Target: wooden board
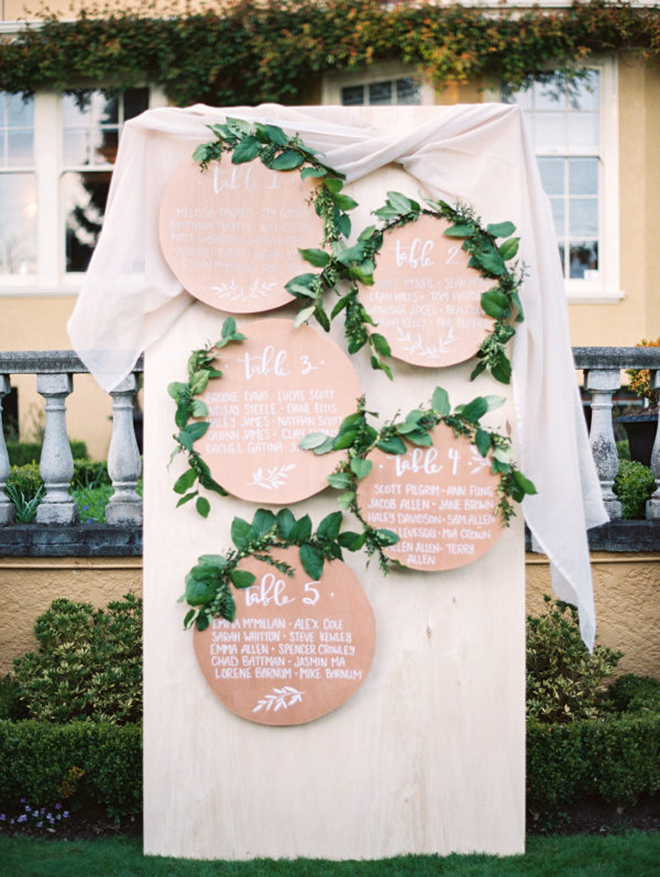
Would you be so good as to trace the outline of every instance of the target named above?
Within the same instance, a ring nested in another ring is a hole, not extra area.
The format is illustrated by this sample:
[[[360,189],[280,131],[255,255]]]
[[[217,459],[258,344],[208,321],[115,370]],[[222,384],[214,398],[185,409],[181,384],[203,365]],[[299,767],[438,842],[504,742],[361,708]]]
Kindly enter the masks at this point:
[[[231,520],[236,515],[251,519],[256,505],[230,497],[216,501],[207,520],[199,519],[190,504],[178,509],[171,487],[184,465],[180,459],[167,468],[172,445],[173,406],[165,391],[169,381],[179,380],[188,352],[218,334],[222,315],[198,303],[181,318],[167,338],[147,351],[145,367],[145,851],[151,854],[227,860],[272,857],[380,858],[409,853],[484,852],[509,855],[524,851],[525,676],[523,526],[519,517],[486,554],[467,566],[444,572],[397,572],[384,577],[374,562],[366,569],[364,556],[345,556],[373,608],[377,641],[371,670],[358,692],[339,708],[307,724],[275,728],[248,721],[228,711],[210,689],[196,662],[192,633],[181,629],[185,608],[178,603],[185,575],[199,555],[228,549]],[[371,370],[364,350],[353,359],[371,408],[386,418],[429,400],[437,383],[446,388],[454,405],[480,395],[501,394],[503,388],[484,376],[470,386],[471,362],[436,372],[397,363],[394,382]],[[397,169],[388,168],[347,188],[360,204],[352,220],[356,229],[370,224],[369,212],[393,189],[419,199],[419,184]],[[355,110],[386,131],[423,122],[434,108],[405,108],[401,110]],[[308,512],[316,524],[337,507],[335,491],[323,491],[294,510]],[[515,419],[510,405],[489,415],[489,427],[503,431]],[[330,337],[343,346],[341,326],[335,326]]]

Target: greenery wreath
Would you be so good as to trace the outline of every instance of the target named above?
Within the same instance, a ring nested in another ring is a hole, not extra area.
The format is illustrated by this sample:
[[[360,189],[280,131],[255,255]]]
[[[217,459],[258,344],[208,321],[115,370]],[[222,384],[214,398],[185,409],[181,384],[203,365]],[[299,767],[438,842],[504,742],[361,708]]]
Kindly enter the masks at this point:
[[[227,491],[212,478],[209,468],[198,451],[193,446],[195,441],[202,437],[210,427],[210,422],[204,419],[210,415],[204,400],[198,398],[205,390],[210,379],[222,377],[222,372],[213,365],[221,349],[230,343],[244,341],[246,336],[236,331],[236,322],[231,316],[223,322],[220,339],[202,349],[194,350],[189,357],[187,365],[188,382],[173,382],[168,385],[168,394],[176,401],[175,424],[179,431],[173,436],[176,446],[170,458],[170,462],[180,453],[187,453],[188,467],[179,477],[173,485],[174,492],[182,496],[177,503],[178,507],[196,498],[196,510],[205,519],[209,514],[210,504],[207,498],[198,494],[201,487],[226,497]]]
[[[516,227],[510,222],[492,224],[484,228],[471,207],[426,199],[426,207],[398,192],[389,192],[384,206],[373,212],[383,223],[380,228],[373,226],[364,229],[354,245],[347,246],[352,224],[346,211],[356,208],[356,202],[342,192],[344,176],[319,160],[314,150],[304,144],[297,134],[290,138],[277,126],[228,118],[225,124],[208,126],[217,139],[197,147],[193,156],[203,170],[225,153],[231,153],[232,164],[240,164],[259,159],[269,168],[282,171],[300,169],[301,178],[315,177],[319,181],[310,199],[324,226],[324,245],[330,245],[330,252],[321,248],[300,248],[299,252],[303,259],[321,272],[300,274],[288,281],[285,287],[290,294],[305,303],[294,321],[297,326],[313,316],[325,331],[329,331],[331,321],[343,311],[348,350],[352,355],[367,344],[372,367],[383,371],[392,379],[391,367],[383,360],[392,354],[384,335],[368,330],[376,325],[359,298],[359,283],[373,286],[376,258],[387,232],[415,221],[426,215],[450,221],[452,225],[444,232],[448,237],[463,238],[462,248],[471,256],[468,265],[495,282],[494,288],[481,295],[481,309],[495,320],[493,330],[482,343],[476,355],[480,360],[471,375],[471,380],[487,369],[501,383],[510,383],[511,365],[506,353],[506,345],[516,332],[509,321],[524,319],[518,291],[524,274],[517,267],[510,271],[505,264],[517,255],[519,239],[512,237]],[[324,305],[325,291],[333,291],[339,299],[328,316]],[[348,282],[348,291],[340,290],[339,283]],[[498,247],[497,238],[507,238]]]
[[[391,354],[388,342],[381,334],[368,331],[367,325],[375,325],[360,301],[358,283],[373,285],[377,254],[381,250],[386,234],[393,229],[415,222],[423,215],[443,219],[453,224],[444,231],[445,236],[463,240],[462,247],[470,256],[468,266],[475,269],[484,277],[494,282],[494,287],[481,295],[481,309],[495,320],[492,330],[484,340],[476,354],[479,361],[471,375],[472,380],[487,369],[500,383],[509,384],[511,376],[511,364],[506,353],[506,345],[516,333],[511,321],[514,316],[518,323],[524,319],[519,293],[524,273],[519,265],[509,270],[505,264],[517,255],[520,239],[512,236],[516,229],[512,222],[490,224],[485,229],[471,207],[459,204],[454,207],[445,202],[425,199],[426,207],[398,192],[390,191],[384,206],[372,212],[383,223],[380,228],[370,226],[362,232],[354,245],[348,248],[341,240],[332,244],[332,256],[322,250],[301,250],[301,255],[313,265],[323,268],[319,275],[305,274],[292,279],[285,287],[295,297],[312,299],[314,303],[297,315],[300,322],[318,313],[322,307],[321,298],[326,289],[334,291],[340,298],[331,313],[331,320],[342,310],[346,310],[345,329],[349,352],[354,353],[368,342],[370,348],[372,367],[384,370],[391,379],[391,371],[381,358]],[[348,291],[343,294],[336,288],[339,280],[349,281]],[[506,238],[499,246],[497,238]]]
[[[360,534],[341,530],[342,512],[334,512],[325,517],[314,532],[309,514],[297,519],[287,507],[276,513],[260,507],[250,522],[235,516],[231,526],[231,538],[235,547],[224,554],[199,556],[197,564],[187,573],[185,592],[178,602],[186,602],[191,607],[184,618],[184,628],[190,628],[194,623],[200,631],[207,629],[213,617],[220,617],[233,622],[236,610],[233,588],[244,589],[251,586],[255,580],[254,574],[237,568],[240,561],[248,557],[254,557],[275,567],[284,574],[293,575],[294,570],[290,565],[271,556],[272,549],[298,546],[301,566],[315,580],[320,579],[326,560],[342,559],[342,549],[357,550],[354,546],[359,542]]]
[[[399,537],[392,530],[372,528],[363,517],[357,501],[357,482],[368,475],[373,467],[368,455],[376,448],[393,455],[401,455],[407,452],[406,441],[421,447],[432,446],[432,430],[442,422],[453,430],[455,436],[465,436],[484,458],[490,453],[491,470],[501,477],[498,488],[499,500],[493,514],[500,515],[505,527],[516,513],[511,501],[519,503],[528,495],[536,494],[536,486],[515,466],[511,438],[483,428],[479,420],[488,412],[501,406],[505,400],[498,396],[477,397],[467,404],[459,405],[452,411],[447,391],[437,386],[432,396],[430,407],[413,409],[402,419],[393,419],[378,430],[368,422],[367,415],[378,417],[377,413],[366,411],[364,398],[359,400],[356,412],[345,418],[336,436],[329,436],[323,433],[310,433],[300,443],[300,447],[320,455],[343,449],[347,452],[345,458],[327,480],[331,486],[342,491],[337,500],[340,507],[353,513],[362,525],[362,532],[355,535],[352,542],[347,536],[343,544],[350,550],[357,550],[365,546],[369,558],[376,553],[381,570],[387,572],[389,567],[401,565],[385,556],[383,548],[398,543]]]

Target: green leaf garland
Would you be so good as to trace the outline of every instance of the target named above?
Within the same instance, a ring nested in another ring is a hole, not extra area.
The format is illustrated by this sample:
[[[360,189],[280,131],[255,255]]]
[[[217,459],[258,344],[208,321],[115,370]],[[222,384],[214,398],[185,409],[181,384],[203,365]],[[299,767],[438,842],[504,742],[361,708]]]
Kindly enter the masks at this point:
[[[178,478],[173,486],[173,491],[181,496],[177,503],[178,507],[195,499],[196,512],[206,519],[210,511],[210,504],[207,498],[199,495],[200,487],[225,497],[228,493],[212,477],[209,468],[198,451],[194,447],[194,443],[204,435],[211,424],[205,418],[209,416],[208,408],[202,399],[196,398],[204,392],[210,379],[222,377],[222,372],[214,366],[219,351],[228,344],[245,340],[245,336],[237,331],[235,320],[229,316],[223,323],[220,340],[203,348],[192,352],[188,360],[188,382],[173,382],[168,385],[168,394],[176,402],[175,424],[179,431],[173,436],[176,446],[170,460],[180,453],[188,454],[188,468]]]
[[[341,530],[342,512],[334,512],[325,517],[314,531],[308,514],[297,520],[288,508],[281,509],[277,514],[267,509],[259,508],[250,522],[238,517],[234,518],[231,527],[231,537],[235,547],[222,554],[200,556],[197,563],[188,573],[185,580],[185,592],[179,600],[191,606],[184,619],[185,629],[195,625],[201,631],[207,628],[213,618],[220,617],[232,622],[237,610],[232,589],[245,589],[255,582],[254,573],[236,568],[244,558],[253,557],[277,568],[281,573],[291,576],[295,571],[290,565],[272,556],[273,549],[298,546],[301,566],[313,580],[321,579],[326,560],[342,559],[342,549],[356,551],[363,545],[361,534]]]
[[[404,440],[421,447],[432,446],[432,430],[442,422],[451,428],[456,436],[463,436],[473,444],[484,458],[490,454],[491,470],[501,478],[497,490],[499,498],[494,514],[499,515],[506,527],[516,512],[511,502],[521,503],[525,496],[537,493],[533,483],[519,471],[513,459],[511,438],[481,427],[480,418],[504,403],[504,398],[497,396],[477,397],[467,404],[456,406],[452,412],[447,392],[438,386],[433,393],[430,407],[414,409],[402,419],[394,419],[378,429],[369,422],[368,416],[378,416],[366,410],[364,398],[359,399],[357,411],[345,418],[335,436],[316,433],[306,437],[299,443],[301,447],[316,454],[323,454],[338,450],[347,451],[345,458],[327,480],[332,487],[342,491],[337,500],[342,509],[351,511],[362,524],[362,532],[355,542],[365,546],[368,556],[377,555],[381,570],[386,573],[391,566],[401,566],[384,554],[383,548],[398,542],[398,536],[392,530],[372,528],[363,517],[357,501],[357,482],[368,475],[371,470],[370,453],[376,448],[393,455],[405,454],[407,450]]]

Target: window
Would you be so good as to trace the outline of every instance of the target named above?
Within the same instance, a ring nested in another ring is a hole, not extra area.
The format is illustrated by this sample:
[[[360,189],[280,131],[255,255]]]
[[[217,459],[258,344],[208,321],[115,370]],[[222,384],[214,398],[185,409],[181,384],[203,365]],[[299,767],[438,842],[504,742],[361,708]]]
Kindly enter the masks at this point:
[[[616,119],[616,77],[613,63],[590,68],[584,77],[569,83],[558,75],[543,83],[536,82],[529,89],[512,94],[504,91],[503,100],[519,105],[526,114],[537,157],[542,182],[552,207],[562,266],[569,298],[574,301],[619,300],[619,286],[618,159]]]
[[[331,74],[325,77],[323,84],[323,103],[347,106],[423,105],[434,104],[434,89],[420,75],[410,72],[410,68],[400,63],[392,62],[376,65],[366,74]]]
[[[62,155],[63,159],[62,190],[64,210],[65,244],[65,271],[70,272],[82,272],[86,270],[100,232],[111,178],[111,170],[116,158],[121,130],[124,121],[138,115],[148,108],[148,88],[133,88],[122,95],[110,90],[83,90],[62,96]]]
[[[36,176],[34,168],[34,98],[24,99],[19,95],[11,95],[0,92],[0,275],[12,274],[22,276],[33,274],[36,270],[37,252],[36,217],[37,209]]]
[[[56,293],[79,286],[82,274],[87,268],[101,228],[113,167],[124,122],[152,106],[165,103],[161,95],[142,87],[128,89],[122,93],[111,89],[79,89],[63,93],[43,91],[25,100],[20,96],[0,92],[0,290],[12,293],[17,290],[38,293]]]

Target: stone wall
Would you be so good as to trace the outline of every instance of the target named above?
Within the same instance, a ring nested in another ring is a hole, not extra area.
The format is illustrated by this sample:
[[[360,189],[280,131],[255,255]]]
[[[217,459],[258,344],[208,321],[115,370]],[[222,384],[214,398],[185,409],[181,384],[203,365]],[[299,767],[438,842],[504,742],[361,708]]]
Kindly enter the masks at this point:
[[[11,671],[12,658],[34,648],[32,628],[37,616],[47,609],[53,599],[62,597],[103,606],[129,592],[140,594],[142,587],[142,559],[138,556],[122,557],[34,557],[0,558],[0,675]],[[626,652],[620,664],[620,671],[660,677],[660,553],[643,554],[594,552],[592,558],[599,642]],[[551,593],[549,565],[545,556],[528,553],[526,559],[527,611],[534,614],[542,609],[544,593]]]

